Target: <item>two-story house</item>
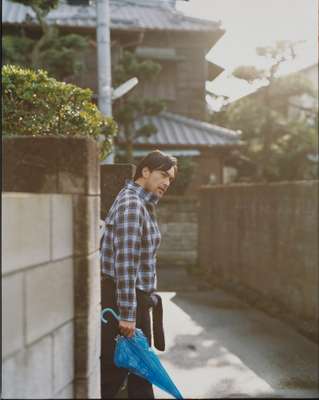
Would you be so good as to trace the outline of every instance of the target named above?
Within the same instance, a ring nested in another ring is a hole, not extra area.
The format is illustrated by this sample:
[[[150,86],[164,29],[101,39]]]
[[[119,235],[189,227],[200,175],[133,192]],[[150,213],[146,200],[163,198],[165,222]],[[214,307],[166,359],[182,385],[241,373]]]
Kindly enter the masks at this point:
[[[307,79],[311,85],[314,91],[315,96],[312,96],[305,94],[298,96],[292,96],[289,100],[288,114],[289,118],[294,118],[298,117],[303,118],[307,118],[310,124],[313,124],[316,117],[318,113],[318,61],[296,72]]]
[[[164,99],[168,110],[155,117],[146,118],[157,127],[157,133],[146,139],[138,139],[134,147],[136,156],[142,155],[155,147],[177,156],[192,156],[198,163],[197,185],[207,183],[213,177],[217,183],[223,183],[223,161],[230,151],[240,144],[239,133],[206,122],[205,82],[218,76],[222,68],[206,60],[205,56],[225,32],[222,28],[220,22],[209,21],[187,16],[176,10],[176,0],[110,0],[111,20],[111,41],[112,63],[116,62],[122,49],[134,50],[140,59],[153,59],[160,63],[163,68],[156,80],[150,84],[139,84],[134,90],[137,95]],[[76,82],[79,86],[91,88],[97,94],[96,27],[96,9],[94,0],[61,0],[58,8],[50,12],[47,17],[48,22],[59,26],[62,31],[81,33],[91,38],[91,45],[86,57],[88,61],[88,71]],[[26,31],[36,29],[36,22],[32,10],[28,7],[3,0],[3,18],[4,33],[22,25]],[[141,120],[136,122],[136,128],[142,124]]]

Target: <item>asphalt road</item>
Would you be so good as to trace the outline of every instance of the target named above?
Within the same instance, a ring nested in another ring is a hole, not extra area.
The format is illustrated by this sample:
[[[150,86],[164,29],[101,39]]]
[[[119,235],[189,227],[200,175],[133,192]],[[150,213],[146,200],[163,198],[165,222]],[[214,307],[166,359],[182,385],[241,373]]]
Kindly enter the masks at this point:
[[[318,349],[317,345],[301,335],[284,323],[250,307],[245,303],[219,289],[201,291],[193,287],[193,290],[174,292],[170,291],[160,292],[163,299],[166,340],[166,349],[164,353],[156,352],[184,398],[257,397],[278,397],[286,398],[319,397],[318,368]],[[155,387],[155,398],[172,398],[168,395]]]

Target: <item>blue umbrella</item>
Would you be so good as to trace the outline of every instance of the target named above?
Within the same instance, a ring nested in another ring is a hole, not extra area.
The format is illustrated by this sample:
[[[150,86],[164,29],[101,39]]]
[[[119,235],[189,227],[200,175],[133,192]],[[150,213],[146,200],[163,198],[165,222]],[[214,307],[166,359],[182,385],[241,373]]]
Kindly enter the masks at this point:
[[[116,346],[114,356],[114,362],[117,367],[127,369],[132,373],[145,379],[173,396],[177,399],[183,399],[181,394],[167,373],[153,349],[149,347],[147,339],[141,330],[137,328],[134,335],[130,338],[119,335],[116,340]],[[106,308],[102,310],[101,318],[103,322],[108,323],[104,318],[104,314],[107,312],[111,312],[114,317],[119,320],[119,316],[110,308]]]

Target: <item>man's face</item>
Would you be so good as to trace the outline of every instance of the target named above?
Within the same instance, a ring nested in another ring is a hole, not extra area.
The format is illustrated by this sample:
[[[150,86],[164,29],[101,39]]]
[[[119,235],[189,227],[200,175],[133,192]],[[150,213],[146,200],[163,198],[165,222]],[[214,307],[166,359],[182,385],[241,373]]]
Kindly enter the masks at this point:
[[[173,166],[168,171],[155,170],[151,171],[146,167],[143,173],[145,180],[145,188],[146,190],[155,194],[161,197],[163,196],[175,178],[175,170]]]

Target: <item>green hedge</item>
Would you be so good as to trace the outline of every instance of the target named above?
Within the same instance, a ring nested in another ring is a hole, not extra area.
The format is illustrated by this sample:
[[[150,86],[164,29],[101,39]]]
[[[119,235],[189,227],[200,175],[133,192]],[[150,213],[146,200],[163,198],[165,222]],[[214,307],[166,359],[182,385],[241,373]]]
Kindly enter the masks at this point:
[[[117,126],[112,118],[104,117],[92,101],[92,91],[88,89],[83,89],[71,84],[66,84],[49,77],[46,71],[42,70],[36,71],[6,64],[2,69],[3,117],[3,135],[18,135],[41,136],[53,135],[74,136],[91,136],[99,142],[100,150],[100,158],[104,159],[110,152],[112,148],[111,140],[117,131]]]

